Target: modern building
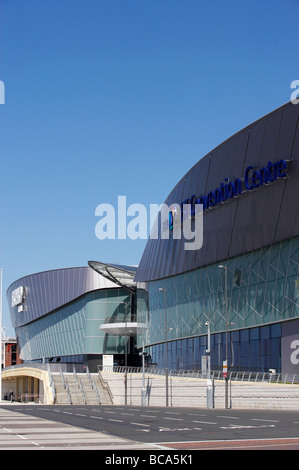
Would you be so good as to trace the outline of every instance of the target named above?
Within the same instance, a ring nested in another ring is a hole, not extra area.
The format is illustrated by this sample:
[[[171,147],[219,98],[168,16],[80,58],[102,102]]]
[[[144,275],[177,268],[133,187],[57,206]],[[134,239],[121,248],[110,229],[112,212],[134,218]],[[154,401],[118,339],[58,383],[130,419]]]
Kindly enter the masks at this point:
[[[15,330],[21,359],[26,362],[51,362],[51,363],[88,365],[90,371],[96,370],[97,366],[102,364],[104,358],[116,364],[125,364],[128,356],[129,363],[139,364],[140,359],[136,347],[136,318],[134,277],[136,268],[132,267],[114,266],[90,262],[90,266],[48,271],[26,276],[16,281],[8,288],[7,295],[12,323]]]
[[[167,217],[160,222],[160,230],[149,238],[138,268],[91,262],[86,267],[56,270],[26,276],[13,283],[6,292],[13,326],[15,330],[22,360],[88,365],[91,371],[105,362],[123,365],[140,365],[139,349],[145,347],[152,362],[163,368],[167,365],[169,369],[201,369],[206,362],[209,330],[211,369],[221,369],[227,359],[229,370],[268,371],[274,369],[285,374],[299,372],[299,106],[290,102],[243,129],[203,157],[178,183],[166,199]],[[186,235],[183,224],[190,221],[191,235],[197,236],[202,242],[186,250]]]
[[[207,350],[207,333],[210,326],[211,352],[210,357],[212,369],[222,369],[225,360],[231,370],[266,371],[270,369],[285,373],[299,373],[299,126],[298,122],[299,106],[287,103],[234,135],[202,158],[178,183],[164,202],[169,208],[169,238],[163,236],[163,229],[156,237],[149,238],[135,278],[138,287],[148,293],[148,303],[140,301],[138,311],[140,318],[148,318],[148,334],[139,337],[138,346],[144,341],[154,363],[163,368],[167,357],[169,369],[200,369]],[[202,204],[203,242],[201,249],[186,250],[184,235],[174,237],[174,216],[184,219],[183,204],[191,206],[190,217],[195,217],[197,204]]]

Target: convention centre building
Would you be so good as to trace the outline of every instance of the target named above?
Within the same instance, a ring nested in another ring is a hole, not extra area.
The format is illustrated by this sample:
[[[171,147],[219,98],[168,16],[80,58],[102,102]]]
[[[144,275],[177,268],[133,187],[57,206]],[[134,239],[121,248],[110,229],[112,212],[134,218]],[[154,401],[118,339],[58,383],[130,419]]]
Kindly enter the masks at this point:
[[[109,266],[99,263],[89,262],[90,266],[47,271],[26,276],[14,282],[7,290],[7,296],[12,324],[15,330],[21,359],[26,362],[41,362],[64,365],[65,370],[71,370],[74,363],[78,371],[81,367],[88,366],[91,372],[96,371],[106,358],[109,364],[113,361],[117,365],[134,364],[138,365],[140,361],[139,354],[136,348],[136,338],[137,326],[136,322],[135,287],[134,279],[136,268],[124,266]]]
[[[86,267],[48,271],[23,277],[9,287],[7,295],[12,323],[15,330],[22,360],[83,364],[92,370],[112,358],[113,364],[140,365],[139,350],[144,347],[150,361],[163,369],[167,355],[168,369],[200,369],[207,354],[209,337],[211,369],[222,370],[223,361],[227,360],[230,370],[267,371],[274,368],[278,373],[299,373],[299,106],[289,102],[240,131],[203,157],[178,183],[165,200],[165,206],[169,208],[168,221],[168,238],[161,229],[155,237],[150,236],[138,267],[109,265],[98,261],[90,261]],[[202,245],[187,250],[184,237],[177,236],[176,218],[183,219],[185,205],[191,208],[188,218],[195,221],[197,206],[201,208]],[[180,212],[172,208],[183,208]]]
[[[148,317],[149,327],[143,339],[148,347],[153,362],[165,368],[166,348],[169,369],[200,369],[207,350],[207,333],[210,328],[210,357],[212,370],[221,370],[227,358],[229,370],[258,371],[274,371],[286,373],[299,373],[299,122],[299,106],[290,102],[267,115],[237,133],[202,158],[178,183],[164,202],[168,207],[190,205],[192,215],[197,204],[202,204],[203,234],[202,248],[195,250],[186,250],[184,237],[173,237],[170,230],[168,239],[161,236],[148,241],[135,277],[138,286],[148,293],[148,312],[144,302],[140,302],[138,315]]]

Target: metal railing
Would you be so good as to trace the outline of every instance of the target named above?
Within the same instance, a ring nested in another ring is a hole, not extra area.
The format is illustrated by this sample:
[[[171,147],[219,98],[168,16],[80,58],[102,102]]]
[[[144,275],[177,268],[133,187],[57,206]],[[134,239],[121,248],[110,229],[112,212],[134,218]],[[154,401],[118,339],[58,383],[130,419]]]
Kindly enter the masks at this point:
[[[126,315],[128,316],[122,315],[118,315],[120,316],[114,316],[106,317],[104,321],[105,324],[114,323],[125,323],[136,322],[137,320],[137,316],[135,315]]]
[[[62,381],[64,389],[66,390],[70,405],[71,404],[72,404],[71,394],[70,391],[69,386],[67,380],[64,376],[62,369],[61,367],[60,370],[60,374]]]
[[[99,405],[101,404],[100,397],[95,381],[92,378],[90,373],[89,368],[90,367],[86,366],[86,373],[88,377],[90,386],[95,393],[96,394],[97,402]]]
[[[299,374],[284,374],[271,372],[235,371],[228,372],[228,378],[230,381],[255,382],[262,382],[286,384],[299,384]],[[168,375],[174,377],[190,378],[207,379],[207,371],[182,369],[178,369],[176,370],[168,370]],[[105,372],[125,373],[125,371],[132,374],[137,373],[142,373],[142,367],[109,366],[98,366],[98,370]],[[146,367],[144,372],[148,375],[165,375],[165,369],[154,367]],[[223,370],[215,370],[211,372],[211,380],[224,380]]]

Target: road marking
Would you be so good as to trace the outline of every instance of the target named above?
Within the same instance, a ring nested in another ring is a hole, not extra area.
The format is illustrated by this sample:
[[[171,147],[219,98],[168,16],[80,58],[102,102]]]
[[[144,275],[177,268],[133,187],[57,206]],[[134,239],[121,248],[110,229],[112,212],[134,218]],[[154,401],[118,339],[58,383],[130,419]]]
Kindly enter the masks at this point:
[[[255,419],[253,418],[250,420],[254,421],[258,421],[273,422],[279,422],[279,420],[275,420],[263,419]]]
[[[10,433],[13,433],[13,431],[9,429],[3,427],[4,430]]]
[[[115,422],[119,422],[123,423],[124,421],[123,420],[111,419],[111,418],[107,420]]]
[[[165,420],[170,420],[179,421],[183,421],[183,419],[182,418],[178,418],[164,417]]]
[[[219,428],[222,429],[252,429],[269,428],[273,428],[276,426],[274,425],[268,425],[264,424],[266,425],[231,425],[226,427],[224,426]]]
[[[192,431],[192,429],[190,428],[172,428],[160,427],[159,430],[159,432],[167,432],[184,431]]]
[[[148,417],[157,418],[157,416],[155,415],[139,415],[142,417]]]
[[[143,423],[138,423],[132,422],[129,424],[141,426],[149,427],[151,426]]]
[[[192,422],[196,423],[207,424],[215,425],[218,423],[212,422],[207,422],[203,421],[193,420]]]
[[[241,418],[238,417],[226,416],[215,416],[218,418],[222,418],[233,419],[237,419],[237,420]]]

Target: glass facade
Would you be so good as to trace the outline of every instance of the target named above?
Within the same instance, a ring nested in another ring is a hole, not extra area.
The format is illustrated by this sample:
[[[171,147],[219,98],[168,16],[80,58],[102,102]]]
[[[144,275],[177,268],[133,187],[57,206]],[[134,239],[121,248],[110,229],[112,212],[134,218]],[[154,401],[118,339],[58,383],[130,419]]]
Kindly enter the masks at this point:
[[[104,323],[107,318],[124,322],[127,314],[129,319],[130,312],[126,312],[125,304],[131,300],[127,290],[120,288],[114,289],[104,289],[88,293],[68,304],[37,320],[17,328],[16,333],[21,351],[21,358],[25,360],[37,360],[42,358],[61,357],[84,355],[115,354],[124,354],[126,337],[110,335],[100,330],[100,325]]]
[[[277,323],[272,325],[228,332],[228,362],[230,370],[245,371],[268,371],[274,368],[277,372],[281,372],[281,323]],[[207,342],[207,336],[200,336],[174,341],[167,342],[168,360],[168,368],[173,370],[180,369],[186,369],[201,370],[201,357],[206,356]],[[223,362],[226,358],[226,333],[211,334],[211,366],[212,370],[222,370],[222,366]],[[161,343],[150,348],[151,361],[159,367],[165,368],[165,359],[166,343]]]
[[[211,335],[211,364],[213,368],[222,368],[222,362],[225,358],[226,338],[226,318],[228,323],[228,347],[229,365],[239,370],[267,370],[272,367],[280,371],[281,363],[281,321],[299,317],[299,300],[297,287],[299,275],[299,236],[240,256],[233,257],[221,263],[225,268],[220,268],[218,263],[179,275],[147,283],[148,299],[148,315],[149,327],[145,344],[151,347],[152,361],[163,367],[165,355],[165,300],[166,304],[169,368],[200,368],[201,355],[205,355],[207,336],[206,320],[210,321]],[[140,315],[145,316],[145,301],[141,299]]]

